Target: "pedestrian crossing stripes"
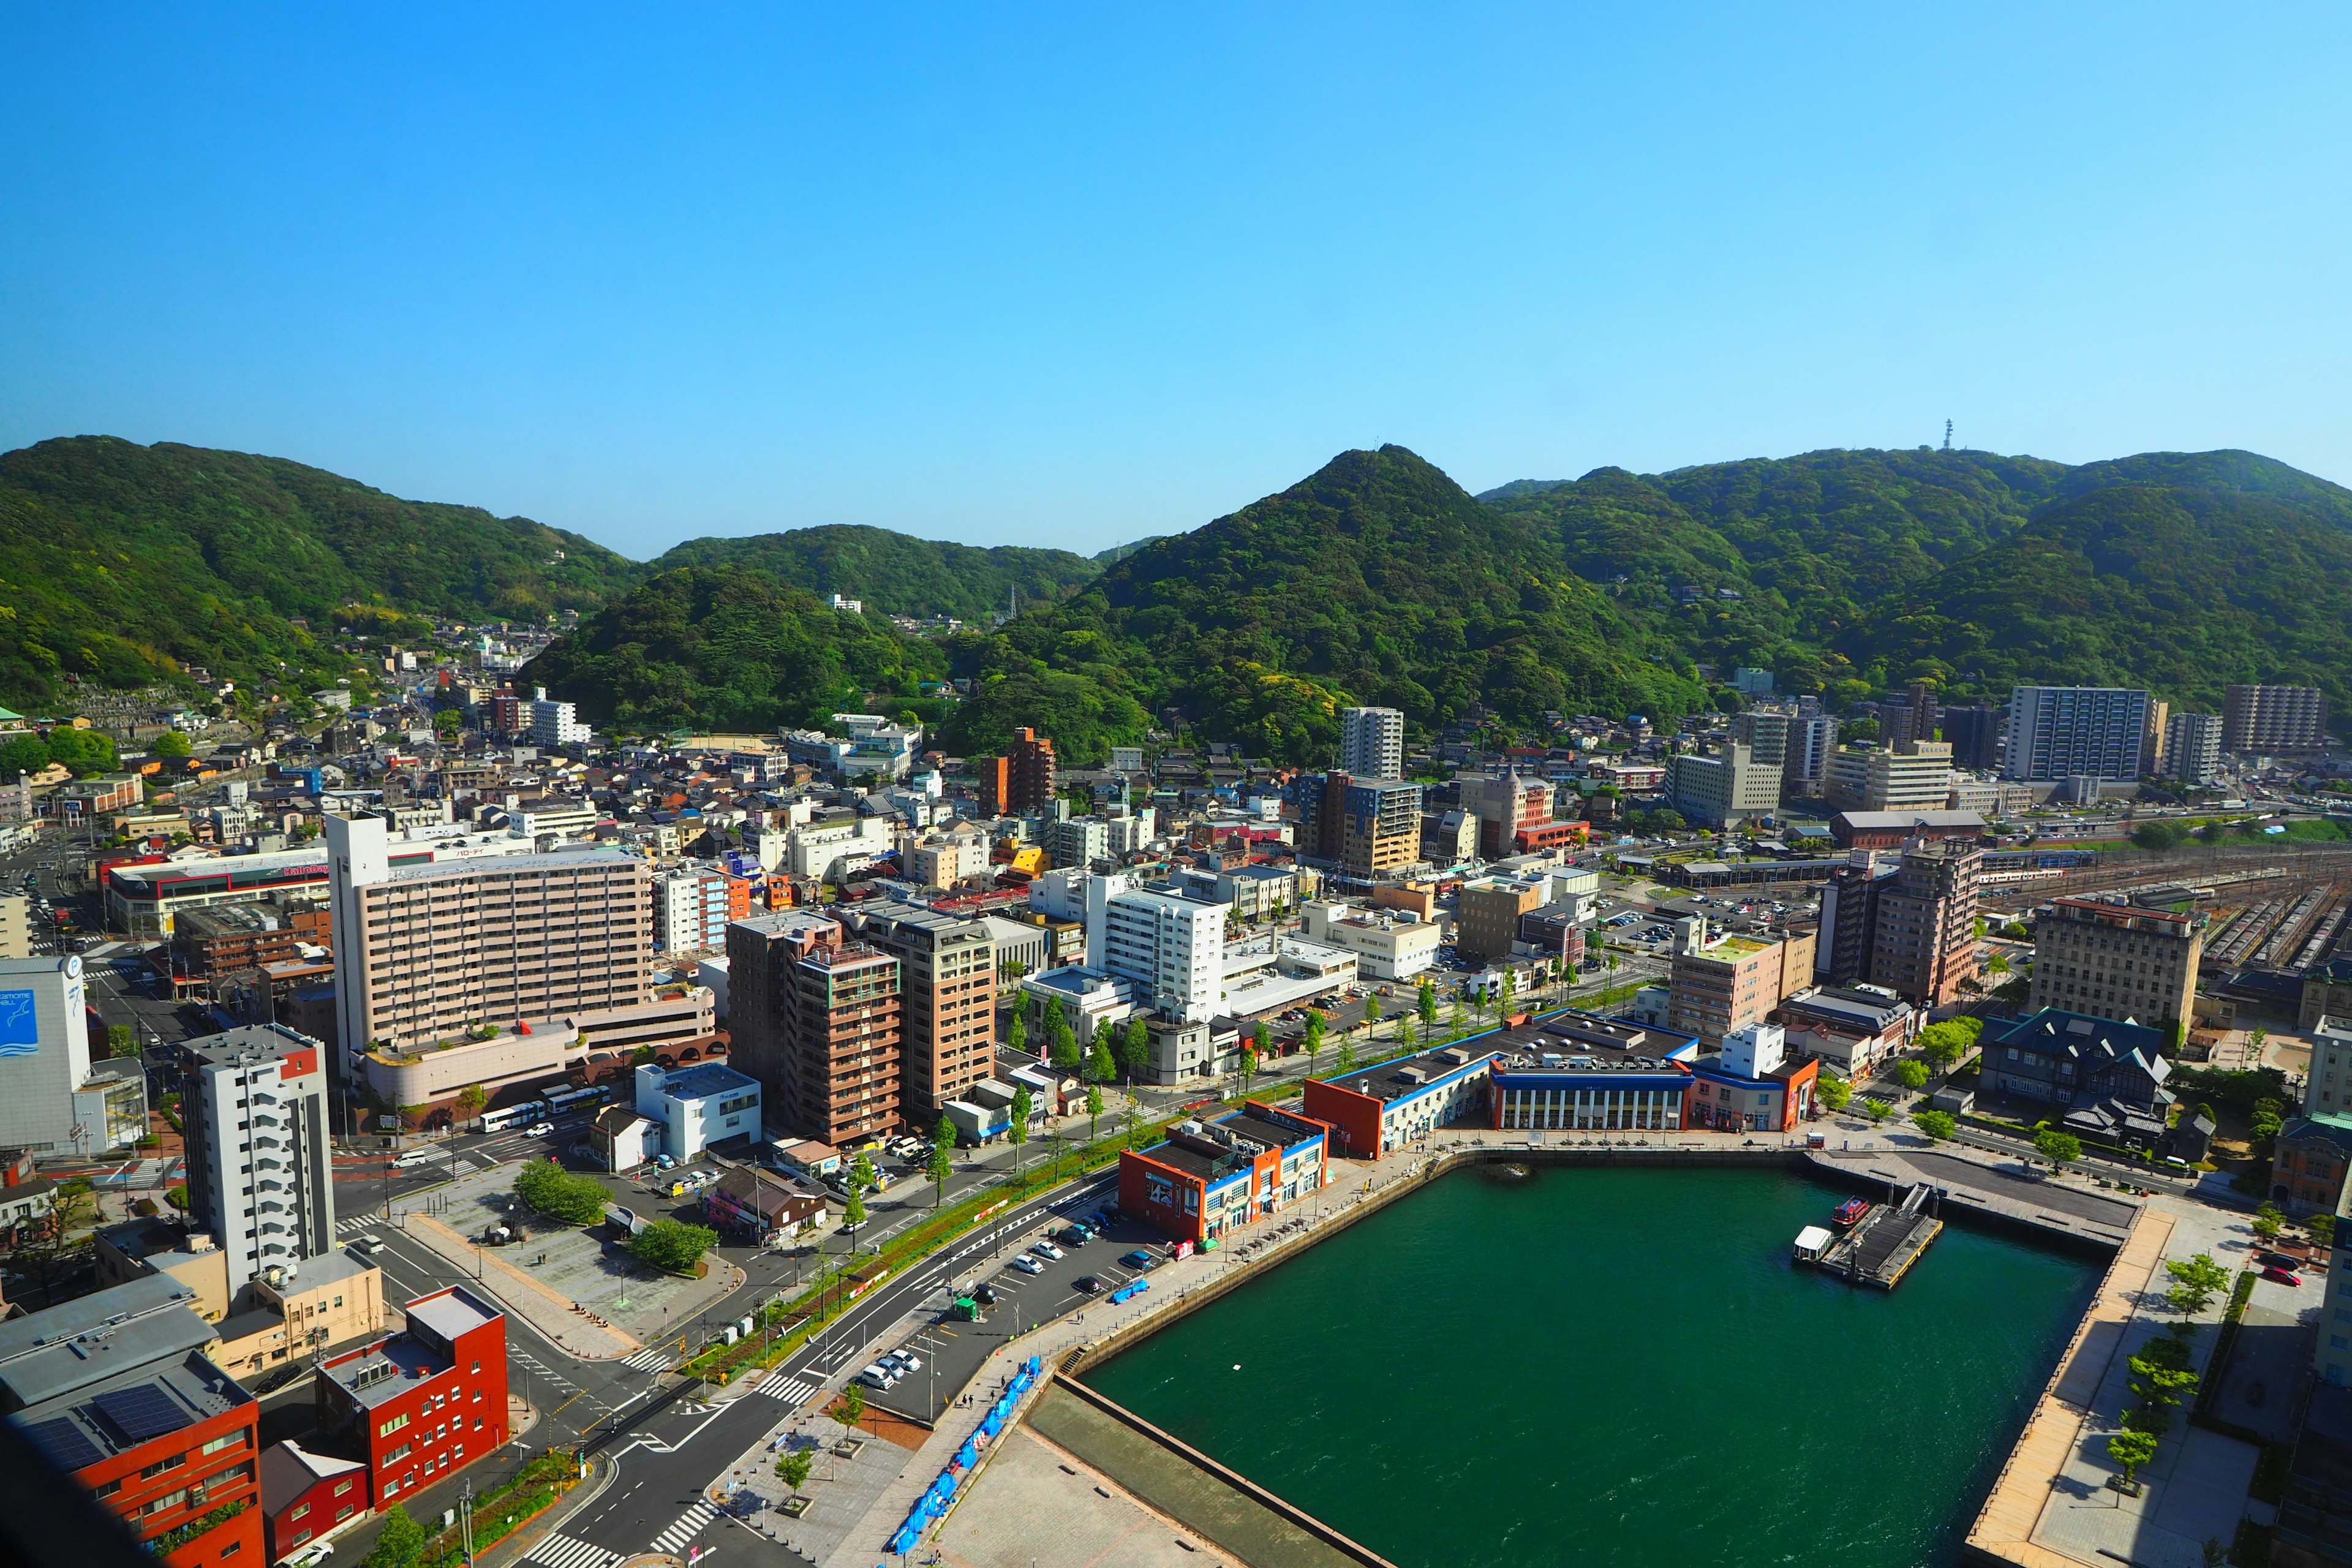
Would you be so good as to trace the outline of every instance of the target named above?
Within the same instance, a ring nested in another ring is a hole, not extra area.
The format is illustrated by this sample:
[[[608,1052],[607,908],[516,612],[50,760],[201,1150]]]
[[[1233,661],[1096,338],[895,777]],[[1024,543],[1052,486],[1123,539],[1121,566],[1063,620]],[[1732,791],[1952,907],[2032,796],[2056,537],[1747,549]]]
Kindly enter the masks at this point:
[[[793,1377],[781,1371],[772,1374],[756,1387],[754,1392],[794,1405],[803,1403],[816,1392],[819,1385],[803,1379]]]
[[[349,1235],[382,1223],[380,1216],[373,1215],[362,1215],[344,1217],[336,1221],[337,1235]]]
[[[541,1564],[545,1568],[608,1568],[623,1560],[626,1554],[554,1532],[538,1543],[524,1557],[525,1562]]]
[[[527,1352],[509,1347],[509,1360],[527,1367],[560,1389],[569,1392],[578,1392],[578,1385],[560,1373]]]
[[[716,1516],[716,1510],[701,1502],[691,1507],[670,1527],[655,1539],[649,1550],[675,1554]]]
[[[656,1346],[644,1350],[625,1359],[623,1364],[642,1371],[666,1371],[675,1363],[675,1352],[668,1348]]]

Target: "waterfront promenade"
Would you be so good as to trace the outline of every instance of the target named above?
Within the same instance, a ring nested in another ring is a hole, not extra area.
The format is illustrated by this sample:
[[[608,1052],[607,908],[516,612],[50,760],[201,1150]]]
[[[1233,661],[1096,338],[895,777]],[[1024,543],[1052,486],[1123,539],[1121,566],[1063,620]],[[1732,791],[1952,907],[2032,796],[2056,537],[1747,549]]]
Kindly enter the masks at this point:
[[[1801,1136],[1729,1137],[1717,1132],[1507,1134],[1453,1128],[1376,1163],[1339,1162],[1330,1184],[1213,1252],[1168,1263],[1150,1275],[1152,1289],[1121,1307],[1096,1306],[1026,1332],[996,1351],[973,1384],[974,1407],[951,1406],[932,1434],[901,1428],[898,1442],[868,1441],[854,1458],[831,1460],[833,1479],[813,1484],[808,1512],[793,1521],[773,1511],[784,1490],[772,1475],[775,1443],[829,1438],[839,1431],[819,1413],[866,1351],[908,1337],[919,1320],[894,1324],[844,1357],[842,1373],[726,1468],[711,1499],[732,1500],[738,1518],[824,1563],[868,1568],[914,1502],[972,1432],[992,1393],[1021,1359],[1036,1354],[1049,1369],[1082,1369],[1248,1279],[1255,1272],[1381,1206],[1462,1159],[1524,1154],[1536,1163],[1680,1160],[1780,1166],[1806,1157]],[[1199,1551],[1207,1538],[1190,1523],[1170,1517],[1059,1450],[1016,1425],[996,1450],[1024,1455],[997,1482],[988,1457],[934,1538],[950,1563],[1077,1563],[1109,1540],[1136,1562]],[[1973,1148],[1933,1144],[1915,1131],[1858,1121],[1829,1124],[1828,1148],[1811,1152],[1816,1166],[1849,1169],[1859,1182],[1931,1180],[1953,1192],[1956,1205],[2106,1250],[2121,1243],[2139,1203],[2081,1173],[2056,1174]],[[1048,1555],[1029,1521],[1042,1506],[1067,1512],[1066,1555]],[[1027,1242],[1015,1237],[992,1259],[958,1264],[958,1273],[987,1273]],[[2203,1209],[2217,1226],[2240,1222]]]

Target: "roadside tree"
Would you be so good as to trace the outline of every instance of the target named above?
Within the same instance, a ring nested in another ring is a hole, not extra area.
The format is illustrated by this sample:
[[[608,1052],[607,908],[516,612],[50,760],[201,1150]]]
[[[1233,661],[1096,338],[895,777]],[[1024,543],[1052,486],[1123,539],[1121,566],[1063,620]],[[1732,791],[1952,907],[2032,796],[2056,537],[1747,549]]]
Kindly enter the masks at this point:
[[[2061,1170],[2081,1158],[2082,1149],[2080,1140],[2076,1136],[2051,1128],[2043,1128],[2036,1133],[2034,1142],[2036,1152],[2053,1163],[2053,1170]]]
[[[662,1218],[651,1222],[631,1237],[628,1247],[632,1257],[649,1267],[681,1275],[693,1275],[702,1256],[719,1242],[717,1233],[710,1228]]]
[[[1930,1110],[1915,1113],[1912,1118],[1914,1126],[1932,1141],[1945,1141],[1953,1137],[1957,1130],[1956,1121],[1951,1114],[1941,1110]]]
[[[1030,1091],[1025,1086],[1017,1086],[1010,1109],[1010,1121],[1006,1136],[1015,1153],[1015,1173],[1019,1173],[1023,1147],[1030,1137],[1029,1123],[1034,1110],[1034,1102]]]

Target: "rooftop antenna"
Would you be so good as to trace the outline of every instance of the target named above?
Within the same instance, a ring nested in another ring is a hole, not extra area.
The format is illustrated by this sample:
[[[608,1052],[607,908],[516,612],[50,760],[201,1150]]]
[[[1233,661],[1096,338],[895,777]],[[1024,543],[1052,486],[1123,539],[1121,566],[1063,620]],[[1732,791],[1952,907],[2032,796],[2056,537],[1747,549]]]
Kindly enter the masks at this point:
[[[1942,450],[1948,453],[1952,449],[1951,441],[1953,427],[1953,421],[1948,417],[1946,426]]]

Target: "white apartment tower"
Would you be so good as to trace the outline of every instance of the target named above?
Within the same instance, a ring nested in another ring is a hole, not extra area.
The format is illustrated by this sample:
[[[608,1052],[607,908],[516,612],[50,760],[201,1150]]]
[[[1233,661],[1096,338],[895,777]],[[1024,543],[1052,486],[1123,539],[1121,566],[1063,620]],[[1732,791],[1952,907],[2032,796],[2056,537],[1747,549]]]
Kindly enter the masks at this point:
[[[2223,715],[2186,712],[2170,715],[2167,721],[2161,772],[2167,776],[2187,784],[2199,785],[2211,783],[2220,775],[2224,737]]]
[[[1403,765],[1403,716],[1400,710],[1375,706],[1342,709],[1339,770],[1356,778],[1393,779],[1402,777]]]
[[[320,1042],[281,1025],[236,1029],[188,1043],[190,1067],[184,1097],[189,1209],[210,1230],[226,1258],[230,1294],[275,1268],[296,1274],[302,1260],[324,1256],[332,1247],[335,1226],[324,1048]]]
[[[1094,877],[1085,882],[1088,965],[1137,982],[1160,1016],[1190,1023],[1206,1022],[1215,1015],[1221,998],[1223,974],[1223,939],[1229,907],[1167,893],[1123,890],[1119,879]]]
[[[551,749],[571,744],[584,744],[592,739],[592,727],[577,721],[575,704],[551,700],[546,687],[535,688],[535,696],[530,707],[530,728],[532,742],[538,747]]]

